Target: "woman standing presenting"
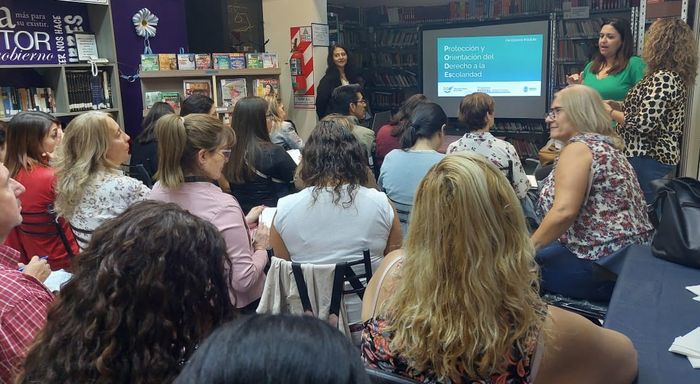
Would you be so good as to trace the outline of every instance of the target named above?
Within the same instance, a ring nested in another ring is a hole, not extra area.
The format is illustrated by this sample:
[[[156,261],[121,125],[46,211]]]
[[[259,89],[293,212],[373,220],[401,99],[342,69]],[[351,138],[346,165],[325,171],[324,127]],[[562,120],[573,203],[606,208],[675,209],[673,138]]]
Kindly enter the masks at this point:
[[[325,74],[319,82],[317,90],[316,106],[316,110],[319,120],[328,114],[329,100],[334,89],[342,85],[358,83],[359,77],[356,71],[350,63],[350,56],[346,48],[342,45],[336,44],[329,49],[327,60],[327,69]]]
[[[595,54],[593,60],[587,64],[582,73],[570,75],[567,79],[567,84],[584,84],[598,91],[604,100],[610,100],[623,101],[628,91],[644,76],[645,63],[638,57],[633,55],[633,40],[628,22],[624,19],[612,18],[605,21],[600,30],[598,42],[598,50]]]
[[[698,65],[698,44],[691,29],[684,21],[677,19],[662,19],[653,23],[646,35],[643,50],[643,56],[648,65],[648,75],[631,90],[625,99],[622,111],[616,111],[615,105],[610,104],[606,107],[616,122],[620,125],[618,130],[625,142],[625,153],[636,173],[647,203],[651,203],[653,196],[651,181],[665,176],[673,172],[680,159],[680,140],[685,122],[688,97],[688,88],[694,83]]]

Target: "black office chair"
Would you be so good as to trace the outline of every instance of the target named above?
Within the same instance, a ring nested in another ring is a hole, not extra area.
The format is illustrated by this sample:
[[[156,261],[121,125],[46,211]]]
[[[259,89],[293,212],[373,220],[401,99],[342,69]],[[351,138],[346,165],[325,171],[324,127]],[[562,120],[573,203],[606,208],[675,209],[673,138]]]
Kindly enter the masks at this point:
[[[23,222],[17,227],[19,232],[29,236],[50,238],[51,237],[59,237],[64,247],[69,258],[72,258],[74,255],[71,245],[53,210],[53,206],[49,205],[46,212],[36,212],[22,211]]]
[[[375,368],[365,367],[365,369],[370,379],[371,383],[378,384],[414,384],[418,382],[399,375],[383,371]]]
[[[153,180],[148,172],[145,168],[143,164],[137,164],[135,165],[122,165],[122,168],[125,174],[142,182],[149,188],[153,188]]]
[[[500,167],[499,169],[504,172],[508,180],[512,185],[513,181],[513,164],[512,160],[508,160],[508,165],[504,167]]]
[[[392,204],[396,210],[399,220],[403,224],[408,225],[409,218],[412,207],[412,205],[403,204],[396,201],[387,196],[389,200]]]
[[[561,308],[578,314],[588,319],[598,326],[601,326],[607,313],[608,307],[608,303],[594,302],[573,298],[558,294],[548,293],[543,293],[542,298],[547,304]]]

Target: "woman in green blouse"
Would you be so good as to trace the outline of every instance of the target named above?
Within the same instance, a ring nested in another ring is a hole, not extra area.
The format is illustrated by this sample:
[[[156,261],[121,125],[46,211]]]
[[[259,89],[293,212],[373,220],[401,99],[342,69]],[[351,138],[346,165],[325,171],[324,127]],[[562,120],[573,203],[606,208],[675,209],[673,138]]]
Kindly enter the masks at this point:
[[[587,64],[581,73],[571,75],[567,77],[567,84],[583,84],[596,89],[604,100],[623,101],[628,91],[644,77],[645,65],[641,58],[632,55],[633,51],[633,42],[629,24],[626,20],[617,18],[606,19],[599,32],[598,49],[592,61]]]

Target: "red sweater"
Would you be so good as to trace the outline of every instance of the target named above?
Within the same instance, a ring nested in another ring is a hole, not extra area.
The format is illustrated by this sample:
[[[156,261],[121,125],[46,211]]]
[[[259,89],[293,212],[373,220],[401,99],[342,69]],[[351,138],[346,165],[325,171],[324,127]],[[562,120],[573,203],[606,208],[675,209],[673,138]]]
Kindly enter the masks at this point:
[[[20,252],[20,262],[27,263],[33,255],[42,256],[48,256],[48,262],[52,270],[70,267],[70,260],[65,247],[59,235],[55,234],[57,230],[55,225],[26,225],[30,223],[47,222],[49,216],[45,215],[36,216],[25,214],[32,212],[47,212],[48,206],[53,204],[55,199],[55,177],[53,168],[41,165],[37,165],[29,172],[23,169],[13,178],[22,184],[27,189],[19,198],[22,204],[23,224],[13,229],[4,243]],[[61,218],[59,222],[74,254],[78,254],[78,247],[68,223]],[[21,230],[49,234],[55,235],[32,235],[25,233]]]
[[[391,135],[391,133],[395,126],[394,124],[386,124],[381,127],[378,131],[376,137],[376,147],[375,151],[376,161],[378,168],[380,168],[386,155],[393,150],[401,148],[400,141],[400,137],[395,137]]]

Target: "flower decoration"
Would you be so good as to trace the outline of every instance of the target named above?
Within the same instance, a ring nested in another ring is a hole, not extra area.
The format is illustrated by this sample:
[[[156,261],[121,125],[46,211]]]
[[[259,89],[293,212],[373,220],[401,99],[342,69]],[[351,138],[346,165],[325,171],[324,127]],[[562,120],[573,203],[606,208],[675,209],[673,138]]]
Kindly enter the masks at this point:
[[[135,27],[136,33],[140,36],[144,37],[146,40],[156,35],[156,27],[160,19],[147,8],[142,8],[132,17],[132,21]]]

